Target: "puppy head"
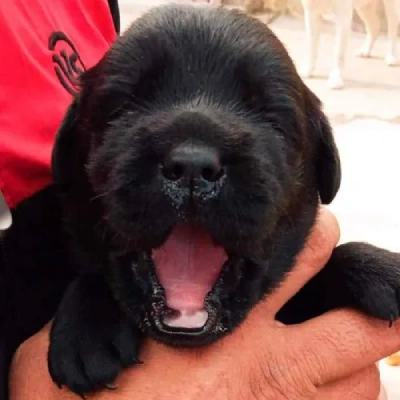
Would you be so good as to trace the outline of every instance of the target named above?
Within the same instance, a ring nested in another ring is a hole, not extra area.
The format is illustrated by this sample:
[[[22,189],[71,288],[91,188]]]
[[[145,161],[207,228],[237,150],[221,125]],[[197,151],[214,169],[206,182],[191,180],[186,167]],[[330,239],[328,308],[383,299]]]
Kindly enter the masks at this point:
[[[126,313],[148,333],[171,344],[200,345],[212,341],[241,322],[250,308],[282,280],[304,242],[315,217],[319,197],[324,204],[334,199],[340,183],[340,166],[330,127],[320,108],[320,102],[303,84],[283,46],[265,25],[240,13],[219,9],[202,9],[185,6],[168,6],[155,9],[138,20],[113,46],[100,62],[83,76],[81,93],[71,106],[58,135],[53,155],[54,180],[62,187],[73,234],[85,243],[86,263],[96,264],[108,276],[115,295]],[[90,242],[82,236],[82,231],[91,236]]]

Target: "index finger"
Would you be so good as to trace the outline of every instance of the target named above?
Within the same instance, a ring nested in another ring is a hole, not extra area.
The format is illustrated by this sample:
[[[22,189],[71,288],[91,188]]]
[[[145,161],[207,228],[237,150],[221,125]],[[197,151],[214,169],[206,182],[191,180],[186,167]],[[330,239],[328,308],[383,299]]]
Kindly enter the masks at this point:
[[[308,369],[307,374],[312,381],[317,386],[343,378],[369,366],[400,349],[400,321],[395,322],[391,328],[389,322],[376,319],[352,310],[336,310],[301,324],[287,327],[288,330],[293,329],[296,334],[296,349],[306,362],[304,368]]]

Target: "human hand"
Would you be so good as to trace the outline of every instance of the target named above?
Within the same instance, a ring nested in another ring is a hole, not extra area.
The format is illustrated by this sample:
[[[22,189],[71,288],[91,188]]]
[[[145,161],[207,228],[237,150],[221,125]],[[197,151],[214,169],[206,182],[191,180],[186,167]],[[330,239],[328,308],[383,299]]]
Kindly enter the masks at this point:
[[[400,348],[400,329],[397,323],[389,330],[387,322],[375,320],[350,310],[337,310],[299,325],[285,326],[275,321],[274,317],[278,310],[310,279],[324,266],[339,238],[339,230],[336,220],[329,211],[322,209],[317,223],[295,267],[284,284],[265,301],[254,308],[243,324],[230,335],[205,348],[177,350],[149,340],[143,345],[141,357],[145,364],[128,369],[121,373],[116,383],[118,390],[101,392],[87,397],[94,400],[122,400],[134,398],[138,400],[173,399],[254,400],[275,399],[303,400],[319,399],[323,400],[350,399],[376,400],[379,392],[379,375],[374,363]],[[48,326],[22,345],[15,356],[10,378],[11,400],[70,400],[78,398],[65,390],[59,390],[51,381],[47,370]]]

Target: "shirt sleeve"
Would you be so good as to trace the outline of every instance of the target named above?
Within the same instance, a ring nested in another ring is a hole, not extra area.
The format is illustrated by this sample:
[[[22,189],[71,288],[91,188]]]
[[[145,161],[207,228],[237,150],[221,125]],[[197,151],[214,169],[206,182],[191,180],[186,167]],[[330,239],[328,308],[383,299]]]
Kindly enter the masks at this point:
[[[114,40],[120,28],[118,4],[115,0],[33,0],[27,2],[8,0],[1,0],[0,5],[0,35],[1,39],[0,54],[0,132],[0,189],[10,209],[17,206],[20,202],[51,183],[50,159],[55,136],[64,114],[72,99],[79,91],[79,75],[98,62]]]

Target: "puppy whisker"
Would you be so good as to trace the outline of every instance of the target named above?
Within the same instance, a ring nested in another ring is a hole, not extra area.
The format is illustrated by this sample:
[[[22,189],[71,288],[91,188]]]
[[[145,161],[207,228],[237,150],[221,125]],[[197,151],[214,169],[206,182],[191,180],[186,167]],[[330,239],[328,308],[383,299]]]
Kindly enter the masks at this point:
[[[109,190],[111,191],[104,192],[97,195],[91,198],[90,198],[89,202],[92,202],[100,198],[110,195],[113,191],[114,190]]]

